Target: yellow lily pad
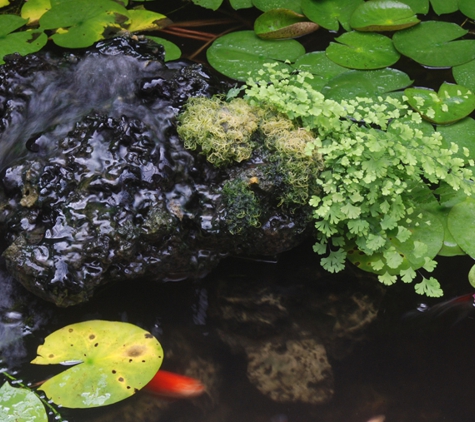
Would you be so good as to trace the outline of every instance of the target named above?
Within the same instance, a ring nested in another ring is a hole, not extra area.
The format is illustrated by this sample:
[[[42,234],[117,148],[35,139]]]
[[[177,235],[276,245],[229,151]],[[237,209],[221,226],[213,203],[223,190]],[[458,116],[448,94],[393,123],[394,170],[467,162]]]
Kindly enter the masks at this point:
[[[54,403],[71,408],[89,408],[112,404],[132,396],[149,382],[157,372],[163,359],[163,351],[161,345],[152,334],[132,324],[112,321],[93,320],[66,326],[49,335],[37,351],[38,356],[30,363],[42,365],[58,364],[75,365],[48,380],[40,388]]]

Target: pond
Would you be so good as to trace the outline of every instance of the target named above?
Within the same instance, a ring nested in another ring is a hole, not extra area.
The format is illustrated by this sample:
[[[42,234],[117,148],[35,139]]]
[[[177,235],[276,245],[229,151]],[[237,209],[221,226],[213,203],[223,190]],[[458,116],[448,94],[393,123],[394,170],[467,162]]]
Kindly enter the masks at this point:
[[[392,422],[472,422],[472,386],[475,373],[472,354],[475,349],[475,311],[470,301],[465,300],[440,307],[440,303],[470,292],[467,275],[473,262],[467,257],[436,258],[439,264],[434,275],[444,286],[444,298],[430,299],[415,294],[413,286],[400,283],[390,287],[381,286],[375,275],[350,267],[336,275],[322,270],[308,240],[299,246],[278,255],[254,255],[228,256],[206,277],[161,283],[147,277],[121,282],[100,288],[89,302],[66,308],[59,308],[30,294],[2,268],[0,274],[0,372],[7,371],[28,385],[42,381],[64,369],[29,364],[36,356],[36,349],[50,333],[68,324],[97,319],[132,323],[152,333],[163,346],[165,357],[161,369],[200,379],[206,387],[206,394],[190,399],[163,398],[143,391],[122,402],[98,409],[59,409],[63,419],[72,422],[166,422],[365,422],[370,420]],[[429,71],[403,58],[395,67],[409,70],[419,85],[437,88],[443,80],[453,81],[448,69]],[[202,9],[189,5],[174,12],[177,2],[158,2],[157,10],[178,21],[214,16]],[[179,45],[185,56],[193,55],[203,42],[163,34]],[[324,49],[333,35],[326,32],[317,40],[310,34],[300,40],[309,50]],[[258,12],[242,13],[245,23],[253,21]],[[193,58],[205,63],[206,56],[201,52]]]

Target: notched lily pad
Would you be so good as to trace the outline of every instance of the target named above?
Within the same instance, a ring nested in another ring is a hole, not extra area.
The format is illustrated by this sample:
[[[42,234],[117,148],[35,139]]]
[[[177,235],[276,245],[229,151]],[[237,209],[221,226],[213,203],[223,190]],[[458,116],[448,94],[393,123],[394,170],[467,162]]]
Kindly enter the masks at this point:
[[[0,389],[0,420],[3,422],[29,422],[33,421],[38,422],[48,422],[48,417],[44,407],[40,399],[31,391],[24,388],[14,388],[6,381]]]
[[[256,19],[254,26],[254,30],[257,36],[263,39],[287,39],[301,37],[317,30],[319,26],[315,23],[308,20],[305,16],[288,9],[274,9],[264,13]]]
[[[23,4],[21,11],[21,17],[28,20],[27,26],[34,26],[38,24],[41,17],[47,11],[51,8],[51,0],[29,0]]]
[[[380,34],[370,33],[361,33],[354,31],[345,33],[334,39],[339,43],[331,42],[326,51],[327,56],[336,63],[347,68],[365,70],[378,69],[390,66],[398,61],[400,55],[395,49],[390,38]]]
[[[340,23],[346,31],[351,31],[350,18],[356,8],[363,3],[363,0],[302,0],[301,5],[304,15],[314,22],[327,29],[335,31],[339,30]]]
[[[449,67],[459,65],[475,59],[475,40],[456,40],[465,35],[468,31],[454,23],[434,21],[422,22],[416,26],[395,33],[393,37],[394,46],[402,54],[425,66],[438,67]]]
[[[411,107],[421,114],[424,119],[437,124],[448,124],[459,120],[469,115],[475,108],[475,95],[468,89],[460,85],[443,83],[437,93],[431,89],[421,88],[409,88],[405,90],[405,94]]]
[[[360,31],[394,31],[404,29],[418,24],[420,21],[415,15],[412,9],[406,4],[398,1],[378,0],[374,0],[362,4],[356,9],[351,17],[350,22],[351,27]]]
[[[148,332],[134,325],[121,322],[94,320],[66,326],[49,335],[37,351],[38,356],[30,363],[43,365],[56,364],[67,364],[78,361],[83,362],[74,366],[46,381],[40,388],[54,403],[71,408],[87,408],[108,405],[130,397],[147,384],[157,372],[163,359],[163,351],[158,341]]]

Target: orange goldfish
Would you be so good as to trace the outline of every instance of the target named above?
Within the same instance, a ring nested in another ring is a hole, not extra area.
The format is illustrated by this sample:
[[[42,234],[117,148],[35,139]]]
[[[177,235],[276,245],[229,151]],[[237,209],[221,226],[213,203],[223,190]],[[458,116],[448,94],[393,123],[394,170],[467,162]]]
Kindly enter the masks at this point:
[[[185,376],[176,374],[163,370],[159,370],[149,383],[143,388],[145,390],[158,395],[171,398],[193,398],[205,392],[205,386],[198,380]]]

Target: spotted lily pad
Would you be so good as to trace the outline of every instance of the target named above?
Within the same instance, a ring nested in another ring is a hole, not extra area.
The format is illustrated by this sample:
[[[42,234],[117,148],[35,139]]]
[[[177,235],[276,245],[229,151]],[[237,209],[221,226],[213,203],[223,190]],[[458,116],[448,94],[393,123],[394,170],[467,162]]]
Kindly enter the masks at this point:
[[[33,421],[38,422],[48,422],[48,417],[44,407],[40,399],[30,390],[23,388],[14,388],[6,381],[0,389],[0,420],[3,422],[29,422]]]
[[[43,365],[56,364],[77,364],[46,381],[40,388],[54,403],[71,408],[87,408],[107,405],[117,402],[133,395],[150,381],[159,369],[163,358],[163,352],[159,343],[149,332],[129,323],[94,320],[65,326],[46,337],[44,344],[38,347],[37,356],[31,363]]]
[[[342,66],[354,69],[366,70],[384,68],[397,62],[400,56],[393,46],[391,39],[383,35],[374,33],[362,33],[354,31],[345,33],[335,39],[338,43],[332,42],[326,50],[326,54],[334,62]]]
[[[351,27],[360,31],[393,31],[411,27],[421,22],[415,15],[412,9],[407,5],[401,2],[392,0],[374,0],[362,4],[356,9],[351,17],[350,22]]]
[[[410,58],[423,65],[434,67],[449,67],[459,65],[475,59],[475,40],[456,40],[469,32],[455,23],[433,21],[425,21],[415,26],[395,33],[393,37],[394,46],[402,54]]]
[[[350,18],[356,8],[363,3],[363,0],[302,0],[301,5],[304,15],[314,22],[327,29],[335,31],[339,30],[340,23],[346,31],[351,31]]]
[[[24,3],[21,10],[21,17],[28,20],[28,25],[30,26],[37,25],[41,17],[45,12],[51,8],[51,0],[30,0]]]
[[[274,9],[264,13],[256,19],[254,26],[254,30],[257,36],[263,39],[283,39],[296,38],[308,34],[317,30],[319,26],[315,23],[308,20],[304,15],[298,14],[288,9]]]
[[[468,116],[475,108],[475,95],[468,89],[460,85],[443,83],[437,93],[431,89],[419,88],[409,88],[405,90],[405,94],[411,107],[420,113],[424,119],[439,124],[446,124],[454,122]]]
[[[272,41],[259,39],[253,31],[239,31],[222,36],[215,41],[207,51],[207,58],[209,62],[216,70],[229,77],[243,81],[247,80],[249,76],[258,76],[258,72],[262,69],[265,63],[276,63],[280,66],[290,68],[283,62],[287,60],[294,61],[306,52],[304,48],[297,40],[278,40]]]
[[[111,0],[64,0],[56,4],[40,18],[40,29],[47,30],[58,30],[50,38],[59,46],[69,48],[82,48],[87,47],[104,38],[111,33],[122,29],[121,25],[128,21],[128,11],[116,2]]]

